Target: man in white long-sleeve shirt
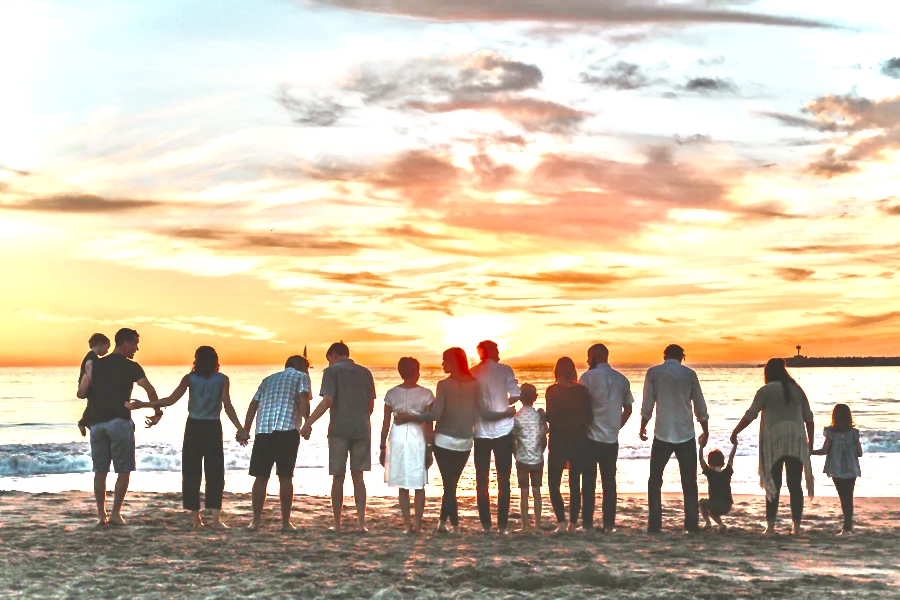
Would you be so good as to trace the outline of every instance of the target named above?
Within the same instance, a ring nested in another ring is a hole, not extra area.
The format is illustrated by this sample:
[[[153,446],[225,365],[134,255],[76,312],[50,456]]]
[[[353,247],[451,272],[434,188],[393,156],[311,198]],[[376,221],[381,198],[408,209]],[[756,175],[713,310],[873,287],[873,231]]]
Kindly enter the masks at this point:
[[[482,397],[485,405],[475,424],[474,459],[476,471],[477,502],[480,521],[485,532],[489,532],[492,526],[490,507],[489,486],[491,453],[493,452],[498,484],[498,530],[501,535],[507,533],[510,498],[510,479],[512,467],[514,416],[516,412],[511,406],[520,398],[520,390],[512,369],[508,365],[500,364],[498,347],[495,342],[487,340],[480,343],[477,348],[481,362],[472,369],[472,374],[479,382],[482,388]]]
[[[650,475],[648,483],[648,501],[649,507],[648,532],[657,532],[661,529],[662,517],[661,490],[664,470],[673,452],[678,460],[684,498],[684,529],[690,532],[699,531],[699,519],[697,469],[697,442],[692,417],[692,410],[703,431],[699,441],[702,447],[708,438],[708,416],[706,404],[696,373],[691,369],[681,364],[684,358],[684,348],[674,344],[667,347],[664,352],[665,363],[650,368],[647,372],[644,384],[640,436],[642,440],[647,441],[647,425],[652,416],[655,406],[657,411],[650,463]]]

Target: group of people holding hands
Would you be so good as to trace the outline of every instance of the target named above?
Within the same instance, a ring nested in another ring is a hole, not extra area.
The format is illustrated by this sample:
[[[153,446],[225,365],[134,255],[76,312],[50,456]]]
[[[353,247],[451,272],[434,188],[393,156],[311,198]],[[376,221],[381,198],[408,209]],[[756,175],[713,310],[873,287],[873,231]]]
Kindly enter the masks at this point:
[[[444,486],[437,532],[460,532],[457,487],[470,455],[474,454],[479,520],[484,533],[494,530],[489,491],[492,456],[498,484],[496,532],[508,534],[513,465],[520,489],[521,530],[541,529],[543,472],[546,464],[550,501],[559,533],[593,529],[598,470],[602,489],[602,530],[613,531],[616,525],[618,434],[631,416],[634,402],[628,379],[610,366],[607,346],[595,343],[587,352],[588,370],[579,376],[572,358],[559,358],[554,369],[555,382],[546,391],[546,410],[534,409],[538,390],[531,384],[519,385],[512,368],[500,362],[497,344],[486,339],[477,346],[480,362],[470,369],[465,350],[451,347],[442,354],[442,367],[447,377],[439,381],[434,392],[419,385],[420,364],[411,356],[400,359],[397,370],[402,382],[385,394],[379,459],[389,485],[399,488],[400,507],[408,533],[421,532],[429,467],[436,462]],[[228,377],[219,372],[218,355],[209,345],[197,348],[193,367],[170,396],[160,399],[134,358],[140,337],[132,328],[118,331],[111,355],[96,334],[90,340],[92,351],[83,360],[78,395],[89,400],[80,426],[89,427],[99,524],[123,525],[121,509],[135,462],[134,425],[129,411],[150,406],[156,412],[145,420],[148,428],[159,422],[163,409],[189,394],[183,453],[183,502],[197,526],[205,525],[200,512],[201,478],[206,473],[205,507],[213,512],[210,527],[227,528],[221,519],[224,467],[222,409],[236,429],[236,441],[249,445],[251,428],[256,422],[249,471],[254,478],[252,529],[259,529],[273,465],[280,482],[281,529],[291,532],[292,479],[301,438],[309,439],[314,424],[329,411],[328,447],[334,531],[342,531],[344,479],[349,466],[357,512],[356,531],[366,532],[366,488],[363,474],[372,468],[371,420],[377,395],[371,371],[351,360],[348,345],[338,341],[327,350],[318,406],[312,409],[308,360],[299,354],[287,358],[284,369],[263,379],[241,423],[231,402]],[[791,497],[792,533],[800,531],[804,499],[801,481],[804,473],[812,495],[811,454],[827,454],[825,472],[834,479],[844,513],[843,534],[853,530],[853,490],[863,449],[848,406],[836,405],[823,449],[813,450],[814,424],[809,402],[801,387],[789,375],[782,359],[770,359],[764,369],[765,382],[731,436],[732,448],[728,459],[717,449],[703,457],[709,434],[707,407],[696,372],[684,365],[684,349],[674,344],[664,348],[664,362],[647,370],[640,413],[640,439],[648,440],[647,426],[656,412],[648,485],[648,532],[659,532],[662,525],[661,489],[665,467],[674,454],[679,463],[684,501],[684,530],[698,532],[700,516],[724,529],[722,518],[732,509],[731,478],[739,434],[761,413],[759,449],[760,481],[766,492],[767,532],[774,533],[783,472]],[[112,513],[106,512],[106,480],[111,462],[117,474]],[[709,498],[699,500],[697,459],[709,483]],[[568,471],[570,496],[568,510],[559,489],[564,471]],[[146,389],[148,402],[130,399],[134,383]],[[534,522],[529,515],[530,496],[534,506]],[[694,418],[703,432],[697,438]]]

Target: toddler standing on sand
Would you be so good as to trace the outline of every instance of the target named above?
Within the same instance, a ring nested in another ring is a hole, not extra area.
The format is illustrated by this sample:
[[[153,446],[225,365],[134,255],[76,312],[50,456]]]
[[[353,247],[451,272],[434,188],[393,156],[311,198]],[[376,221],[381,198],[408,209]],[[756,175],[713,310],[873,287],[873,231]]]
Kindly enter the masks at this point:
[[[733,505],[733,499],[731,489],[731,479],[733,475],[733,463],[737,448],[737,444],[733,445],[726,465],[724,454],[719,450],[714,450],[708,453],[708,464],[703,455],[705,443],[699,449],[699,460],[703,474],[707,477],[709,498],[700,499],[699,504],[701,514],[704,519],[706,529],[711,527],[710,519],[714,520],[722,532],[727,528],[721,517],[729,513]]]
[[[822,448],[812,452],[813,455],[826,455],[824,471],[832,479],[840,499],[843,515],[843,527],[839,535],[853,534],[853,498],[856,478],[861,475],[859,459],[863,455],[859,431],[854,424],[851,410],[847,404],[837,404],[833,410],[831,426],[824,429],[825,440]]]
[[[110,346],[110,341],[108,337],[101,333],[95,333],[89,339],[89,345],[90,349],[82,361],[78,380],[79,386],[86,372],[92,369],[94,361],[104,356],[109,352]],[[77,425],[82,437],[86,436],[87,430],[91,425],[90,405],[88,401],[82,416]]]
[[[535,513],[535,529],[540,529],[542,510],[542,500],[540,490],[543,474],[544,459],[543,454],[546,446],[547,424],[544,414],[533,406],[537,396],[536,388],[528,383],[521,386],[521,401],[523,405],[514,418],[514,454],[516,463],[517,477],[520,489],[520,507],[523,532],[528,530],[529,486],[533,492]]]

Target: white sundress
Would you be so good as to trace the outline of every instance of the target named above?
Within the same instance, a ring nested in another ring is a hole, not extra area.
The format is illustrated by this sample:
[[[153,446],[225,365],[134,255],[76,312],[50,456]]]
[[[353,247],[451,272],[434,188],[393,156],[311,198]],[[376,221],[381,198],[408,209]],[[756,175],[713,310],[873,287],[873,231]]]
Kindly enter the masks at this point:
[[[392,423],[386,453],[385,480],[388,485],[404,489],[423,489],[427,481],[427,472],[425,464],[426,442],[422,423],[413,422],[400,425]],[[421,387],[409,388],[398,386],[388,391],[385,397],[385,404],[396,414],[402,412],[419,415],[424,414],[435,399],[433,394],[429,389]]]

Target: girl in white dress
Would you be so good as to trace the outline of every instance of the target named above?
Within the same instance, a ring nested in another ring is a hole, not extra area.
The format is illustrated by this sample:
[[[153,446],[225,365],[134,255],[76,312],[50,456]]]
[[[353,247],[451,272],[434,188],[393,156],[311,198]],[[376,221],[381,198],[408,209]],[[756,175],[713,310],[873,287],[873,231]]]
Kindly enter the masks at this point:
[[[399,502],[407,533],[420,533],[425,501],[424,487],[427,482],[427,461],[430,457],[429,442],[430,424],[411,422],[391,425],[394,415],[398,413],[420,416],[429,412],[435,400],[433,393],[428,389],[417,385],[420,373],[420,364],[415,358],[405,357],[398,362],[398,371],[403,380],[402,384],[390,389],[385,396],[384,418],[381,439],[380,463],[385,467],[385,479],[390,486],[399,487]],[[409,490],[415,490],[415,521],[411,523]],[[388,430],[390,435],[388,444]]]

